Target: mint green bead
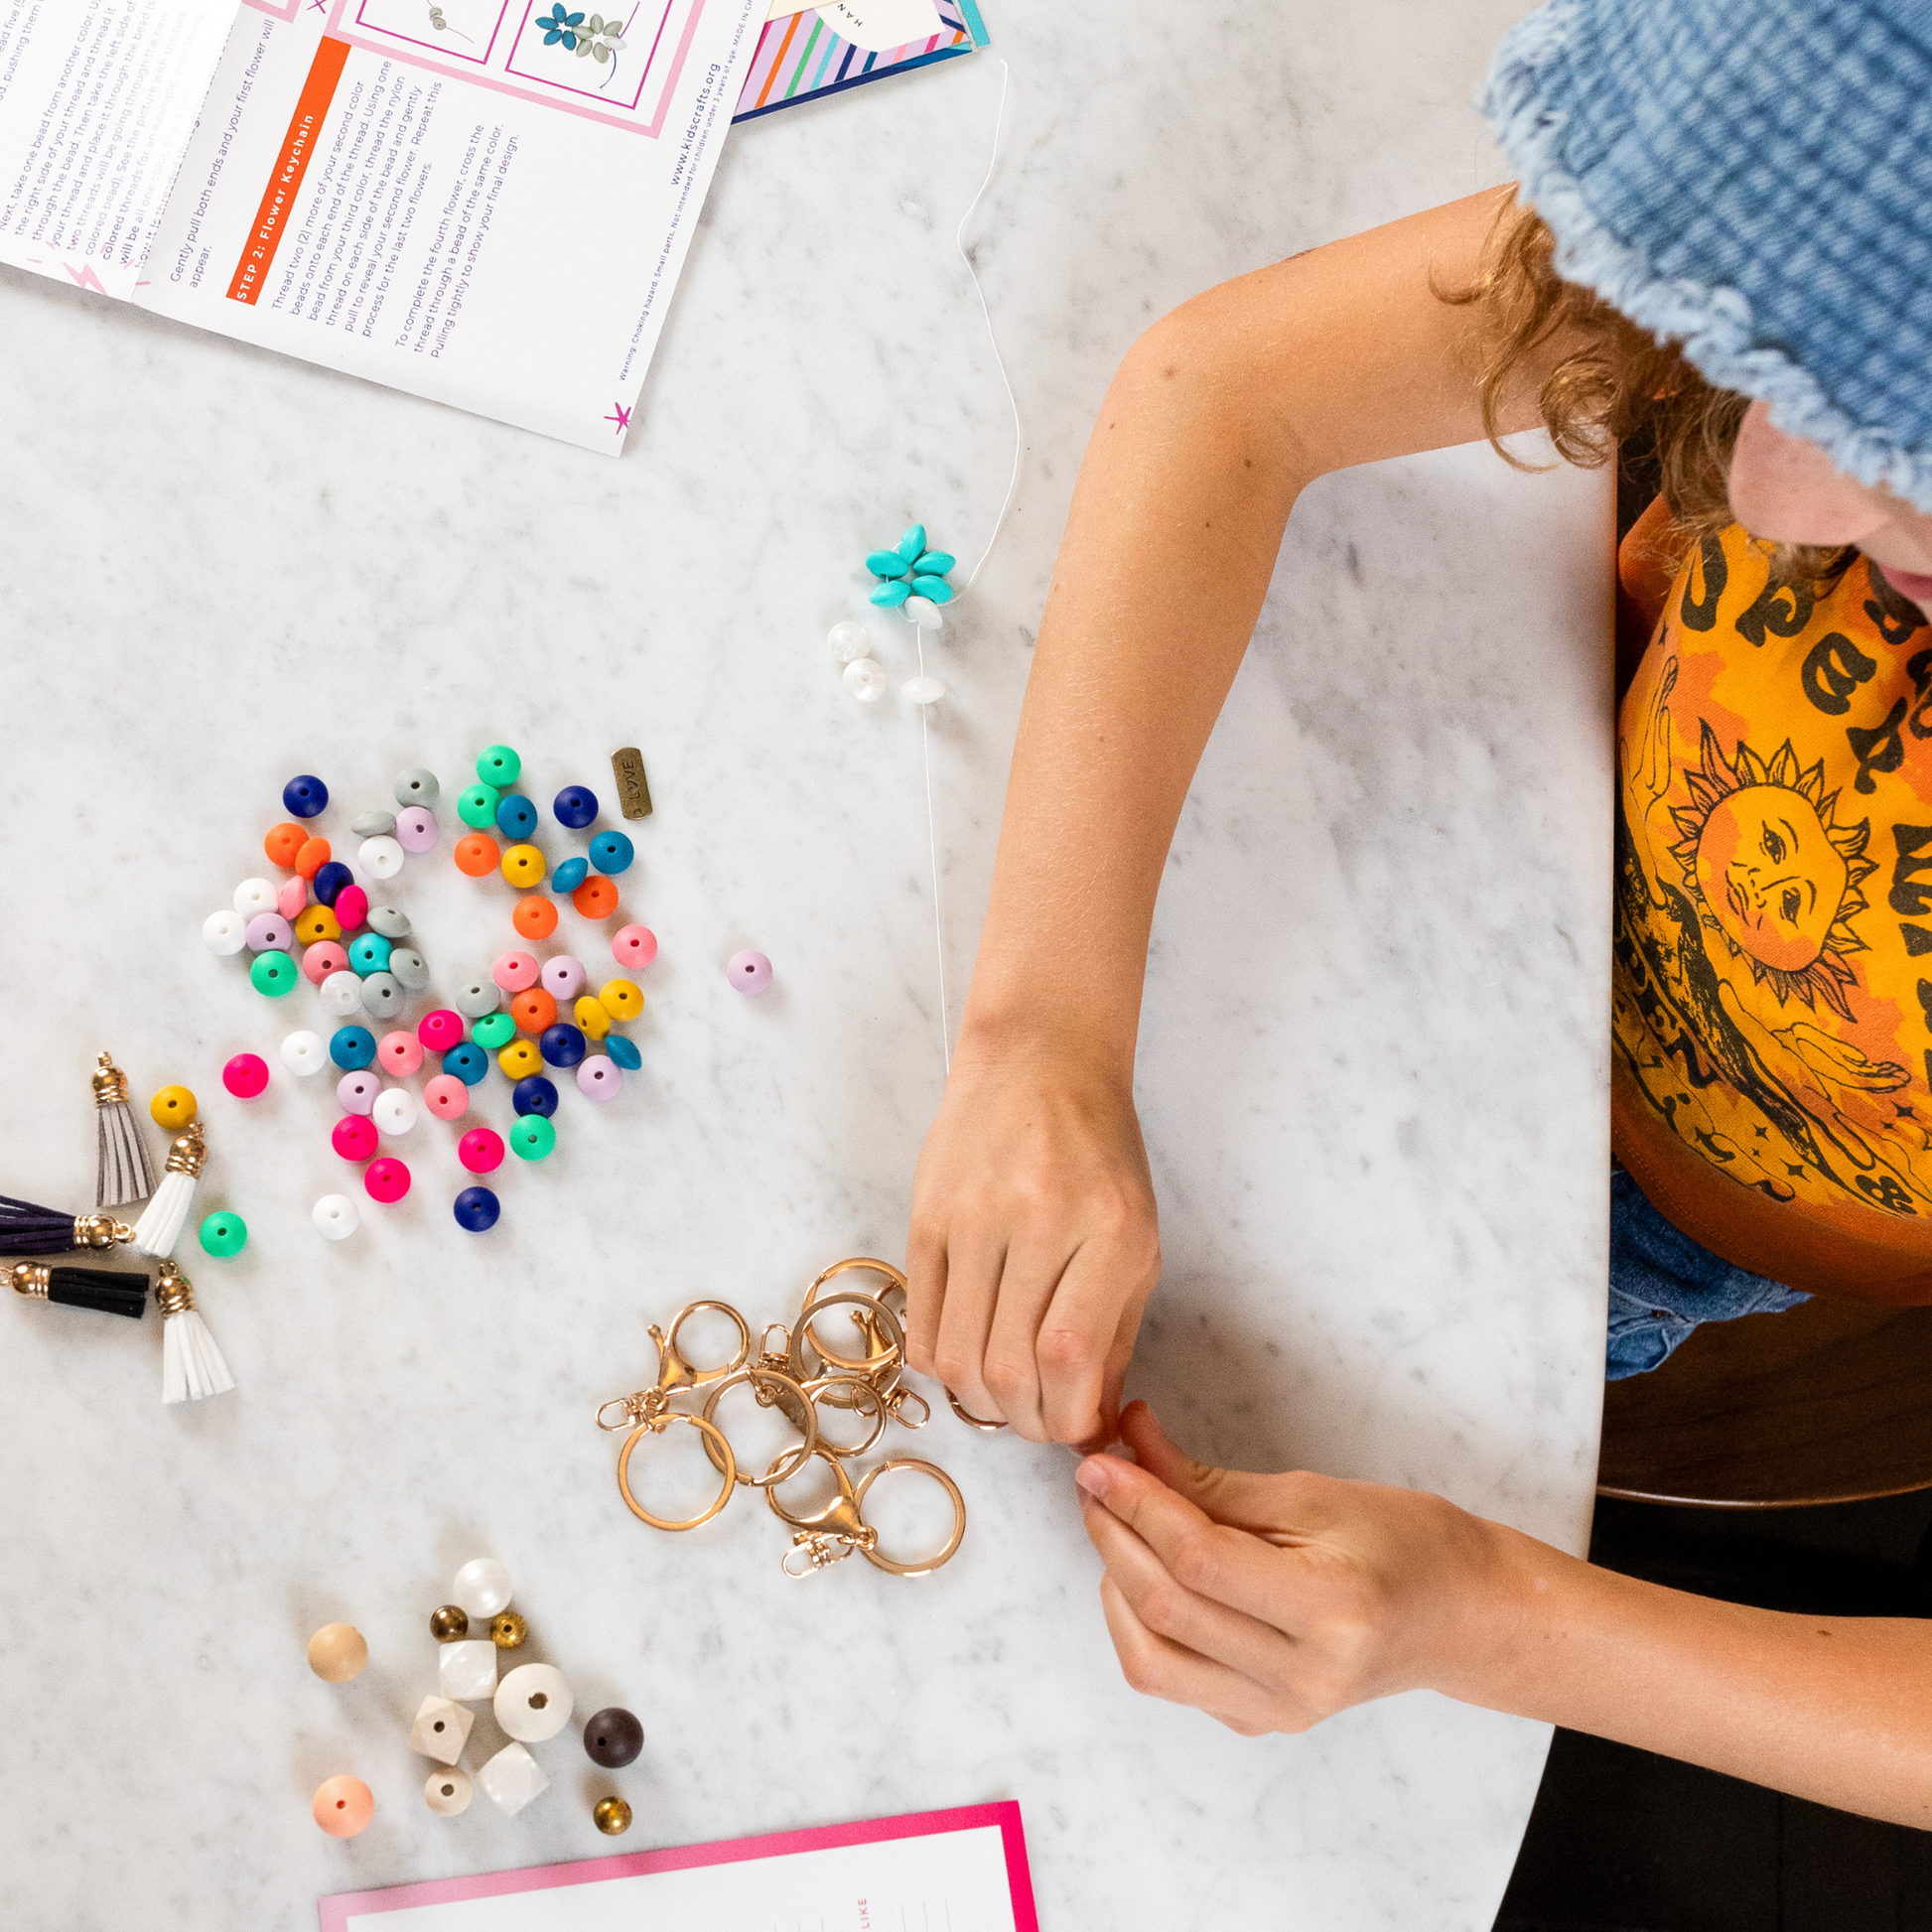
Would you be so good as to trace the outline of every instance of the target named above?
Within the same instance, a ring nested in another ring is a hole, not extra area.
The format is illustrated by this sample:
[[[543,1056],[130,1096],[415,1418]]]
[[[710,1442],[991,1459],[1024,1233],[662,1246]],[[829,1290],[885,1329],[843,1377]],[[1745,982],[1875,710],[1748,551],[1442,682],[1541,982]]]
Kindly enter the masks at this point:
[[[218,1211],[207,1216],[201,1225],[199,1232],[200,1244],[206,1252],[215,1258],[230,1258],[241,1251],[247,1240],[247,1228],[240,1216],[226,1211]]]
[[[477,759],[476,768],[479,779],[485,784],[496,787],[499,792],[516,782],[521,772],[521,759],[513,749],[503,745],[494,745],[485,749]]]
[[[881,550],[869,554],[865,560],[867,569],[876,577],[896,580],[908,574],[908,564],[894,550]]]
[[[912,524],[902,535],[897,547],[897,554],[909,566],[926,551],[926,533],[923,524]]]
[[[516,1024],[510,1013],[498,1011],[483,1016],[472,1022],[471,1036],[476,1043],[487,1050],[494,1051],[508,1044],[516,1034]]]
[[[555,1130],[550,1120],[541,1114],[521,1114],[506,1137],[512,1153],[525,1161],[534,1162],[543,1160],[554,1150],[556,1138]]]
[[[257,991],[270,998],[282,997],[293,991],[300,975],[294,962],[288,954],[280,951],[267,951],[257,955],[250,966],[250,980]]]
[[[458,797],[458,812],[464,823],[474,829],[492,832],[496,829],[496,813],[502,794],[496,787],[484,782],[480,782],[465,789]]]
[[[956,560],[950,553],[928,552],[920,557],[912,567],[914,574],[944,576],[955,568]]]
[[[942,577],[919,575],[911,579],[912,594],[924,597],[934,604],[944,604],[953,600],[954,593],[952,588]]]

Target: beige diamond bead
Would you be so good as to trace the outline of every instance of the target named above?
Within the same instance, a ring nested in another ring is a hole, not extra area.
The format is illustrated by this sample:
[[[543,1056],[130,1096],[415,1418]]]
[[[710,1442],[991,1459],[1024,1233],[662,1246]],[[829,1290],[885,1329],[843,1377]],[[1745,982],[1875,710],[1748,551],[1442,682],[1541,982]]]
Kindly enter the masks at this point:
[[[465,1707],[446,1698],[432,1695],[424,1699],[416,1715],[410,1737],[412,1749],[445,1765],[455,1764],[463,1751],[475,1719],[475,1714]]]

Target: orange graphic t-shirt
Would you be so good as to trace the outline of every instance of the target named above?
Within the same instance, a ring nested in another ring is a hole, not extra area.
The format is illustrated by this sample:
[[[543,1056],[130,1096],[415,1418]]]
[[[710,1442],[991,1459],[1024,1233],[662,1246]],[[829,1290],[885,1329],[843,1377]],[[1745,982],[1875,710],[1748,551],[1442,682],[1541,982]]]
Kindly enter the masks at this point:
[[[1613,991],[1613,1119],[1616,1154],[1674,1224],[1736,1264],[1803,1290],[1890,1302],[1932,1302],[1932,626],[1860,558],[1824,587],[1780,580],[1770,551],[1735,526],[1694,548],[1678,571],[1619,714]]]

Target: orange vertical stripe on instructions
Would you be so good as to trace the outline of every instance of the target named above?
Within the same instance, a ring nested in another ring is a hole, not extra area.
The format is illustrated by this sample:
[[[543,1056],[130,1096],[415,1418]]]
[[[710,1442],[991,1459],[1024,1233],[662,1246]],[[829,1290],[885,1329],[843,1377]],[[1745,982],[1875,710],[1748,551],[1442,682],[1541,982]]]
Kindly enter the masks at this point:
[[[345,41],[327,36],[321,40],[262,198],[258,212],[227,292],[228,298],[248,305],[256,302],[295,203],[310,158],[321,135],[323,125],[350,49]]]

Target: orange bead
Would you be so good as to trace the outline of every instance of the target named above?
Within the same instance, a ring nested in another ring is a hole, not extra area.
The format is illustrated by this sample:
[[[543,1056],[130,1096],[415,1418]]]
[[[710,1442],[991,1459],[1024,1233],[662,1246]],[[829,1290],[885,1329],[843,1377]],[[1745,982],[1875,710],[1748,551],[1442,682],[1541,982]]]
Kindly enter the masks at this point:
[[[540,1034],[556,1023],[557,1009],[554,997],[541,987],[532,987],[519,993],[510,1001],[509,1010],[519,1030],[531,1034]]]
[[[514,908],[512,916],[514,927],[520,935],[531,940],[540,940],[549,937],[554,931],[558,922],[558,915],[554,900],[544,895],[532,895],[520,900]]]
[[[619,890],[613,881],[601,875],[593,875],[572,893],[572,904],[581,915],[595,919],[604,919],[616,910],[619,900]]]
[[[487,876],[496,870],[499,862],[499,849],[493,839],[482,832],[472,832],[457,842],[454,849],[455,861],[460,871],[471,877],[480,878]]]
[[[372,1817],[375,1802],[368,1788],[361,1780],[348,1775],[337,1775],[324,1781],[315,1793],[312,1808],[316,1823],[329,1835],[341,1838],[352,1837],[365,1828]]]
[[[312,837],[305,840],[294,859],[294,870],[305,880],[313,881],[321,867],[330,862],[332,855],[331,843],[324,838]]]
[[[311,835],[306,828],[292,822],[283,822],[272,827],[264,839],[264,852],[269,861],[278,867],[293,868],[298,854]]]

